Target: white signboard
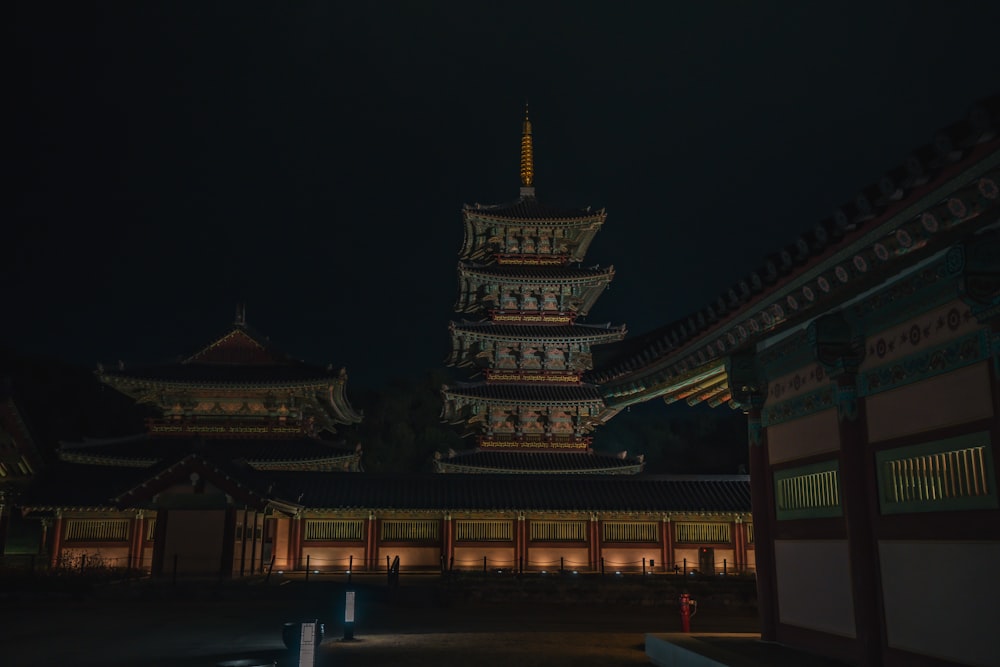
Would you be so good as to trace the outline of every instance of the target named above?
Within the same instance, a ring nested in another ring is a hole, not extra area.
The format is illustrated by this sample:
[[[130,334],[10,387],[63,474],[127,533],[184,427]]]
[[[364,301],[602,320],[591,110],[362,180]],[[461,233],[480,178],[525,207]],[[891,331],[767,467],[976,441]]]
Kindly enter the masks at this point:
[[[355,620],[355,592],[353,591],[346,592],[345,621],[347,623],[353,623]]]
[[[315,663],[315,641],[317,629],[317,622],[303,622],[301,625],[301,631],[298,663],[299,667],[312,667]]]

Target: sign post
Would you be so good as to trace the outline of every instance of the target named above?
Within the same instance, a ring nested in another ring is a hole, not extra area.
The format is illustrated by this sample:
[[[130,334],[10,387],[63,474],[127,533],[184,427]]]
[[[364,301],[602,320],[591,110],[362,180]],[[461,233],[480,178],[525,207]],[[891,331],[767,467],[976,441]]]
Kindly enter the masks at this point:
[[[345,607],[344,630],[343,640],[348,641],[354,639],[355,605],[355,591],[346,591]]]

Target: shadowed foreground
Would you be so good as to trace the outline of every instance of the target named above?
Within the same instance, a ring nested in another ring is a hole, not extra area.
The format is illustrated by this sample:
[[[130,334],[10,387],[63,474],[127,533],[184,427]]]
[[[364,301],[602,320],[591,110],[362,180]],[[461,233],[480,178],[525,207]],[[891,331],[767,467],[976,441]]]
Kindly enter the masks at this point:
[[[273,661],[283,667],[297,664],[281,642],[282,623],[316,618],[326,625],[326,636],[318,652],[317,665],[359,666],[396,665],[413,667],[471,662],[479,667],[522,665],[608,667],[649,664],[643,649],[645,633],[677,631],[679,625],[675,606],[588,602],[491,601],[489,594],[455,595],[435,579],[403,583],[394,593],[378,582],[356,582],[357,609],[354,641],[343,641],[344,583],[294,582],[284,585],[151,587],[143,584],[97,591],[74,598],[22,595],[4,600],[0,642],[4,647],[4,663],[23,667],[61,665],[91,665],[131,667],[215,666],[228,660],[255,659],[251,664]],[[703,631],[756,632],[757,620],[755,609],[702,604],[692,628]]]

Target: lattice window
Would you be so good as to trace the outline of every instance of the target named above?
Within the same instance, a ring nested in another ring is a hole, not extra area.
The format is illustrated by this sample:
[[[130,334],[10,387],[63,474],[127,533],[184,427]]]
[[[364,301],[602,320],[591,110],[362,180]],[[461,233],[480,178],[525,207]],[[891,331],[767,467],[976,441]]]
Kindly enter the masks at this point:
[[[235,539],[238,541],[242,541],[244,534],[244,528],[246,533],[246,539],[250,540],[255,539],[260,540],[262,537],[262,532],[263,528],[261,524],[251,522],[245,526],[242,524],[236,524],[235,529]]]
[[[587,541],[587,521],[531,521],[529,527],[529,535],[531,541]]]
[[[776,472],[774,476],[776,515],[779,520],[789,519],[833,517],[842,515],[839,485],[839,462],[832,460]]]
[[[746,532],[747,544],[754,544],[754,527],[752,523],[748,523],[744,524],[746,528]]]
[[[304,540],[325,541],[363,541],[363,519],[311,519],[306,521]]]
[[[512,541],[513,537],[513,531],[512,522],[508,520],[458,520],[454,522],[456,542]]]
[[[731,527],[729,523],[706,522],[702,523],[675,523],[675,538],[678,543],[703,543],[726,544],[731,543]]]
[[[602,525],[603,541],[608,542],[658,542],[658,522],[605,521]]]
[[[156,519],[152,518],[147,520],[145,524],[145,541],[154,541],[155,537]]]
[[[380,540],[385,541],[431,541],[440,539],[440,521],[436,520],[382,520],[380,531]]]
[[[129,535],[129,519],[70,519],[67,523],[65,538],[67,542],[77,541],[82,542],[127,542]]]
[[[882,513],[890,513],[997,508],[997,497],[988,433],[981,433],[879,452],[876,456],[879,481]]]

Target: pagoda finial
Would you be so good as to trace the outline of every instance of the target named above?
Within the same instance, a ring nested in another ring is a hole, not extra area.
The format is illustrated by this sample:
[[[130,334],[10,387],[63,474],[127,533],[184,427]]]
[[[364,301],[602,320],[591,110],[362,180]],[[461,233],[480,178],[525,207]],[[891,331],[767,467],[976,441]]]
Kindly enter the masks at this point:
[[[526,102],[525,107],[525,112],[522,128],[520,164],[521,194],[522,197],[534,197],[534,189],[533,185],[534,175],[532,128],[528,110],[528,105]]]
[[[236,314],[234,324],[241,326],[246,326],[245,303],[241,302],[236,305]]]

